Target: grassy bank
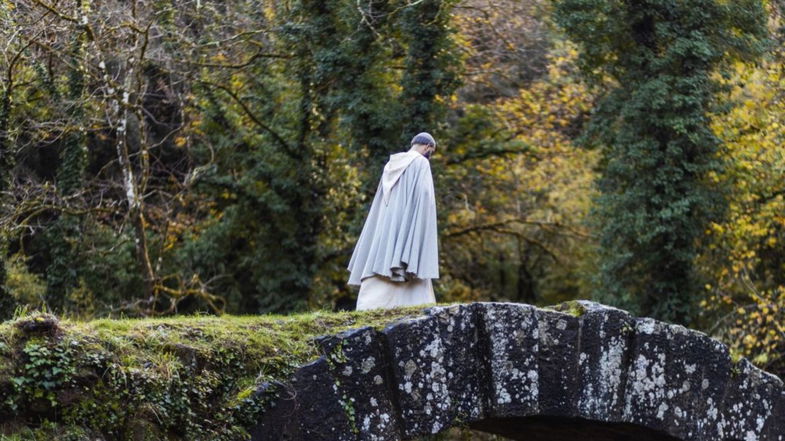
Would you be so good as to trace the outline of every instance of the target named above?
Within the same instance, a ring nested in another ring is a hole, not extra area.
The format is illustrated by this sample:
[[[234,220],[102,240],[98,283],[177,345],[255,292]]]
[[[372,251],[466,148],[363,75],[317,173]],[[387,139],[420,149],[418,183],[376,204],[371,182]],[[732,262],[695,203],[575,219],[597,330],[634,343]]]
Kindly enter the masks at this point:
[[[363,312],[320,312],[287,316],[204,316],[151,319],[102,320],[86,322],[63,320],[44,314],[32,314],[0,324],[0,440],[48,440],[69,441],[124,440],[141,441],[164,440],[241,440],[258,416],[264,398],[254,393],[261,382],[286,378],[296,367],[318,357],[313,338],[367,325],[381,327],[406,315],[418,315],[421,307],[401,309]]]

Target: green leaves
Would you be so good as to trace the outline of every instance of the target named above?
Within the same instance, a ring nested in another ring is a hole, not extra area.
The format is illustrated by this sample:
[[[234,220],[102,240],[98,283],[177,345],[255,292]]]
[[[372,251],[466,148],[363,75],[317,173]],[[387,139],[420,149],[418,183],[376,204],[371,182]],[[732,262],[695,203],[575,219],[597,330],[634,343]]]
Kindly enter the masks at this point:
[[[22,349],[24,364],[11,380],[15,392],[6,398],[6,405],[15,410],[28,405],[35,400],[44,399],[51,408],[59,407],[56,391],[74,385],[73,376],[75,372],[75,361],[70,346],[65,342],[52,345],[40,340],[30,340]]]

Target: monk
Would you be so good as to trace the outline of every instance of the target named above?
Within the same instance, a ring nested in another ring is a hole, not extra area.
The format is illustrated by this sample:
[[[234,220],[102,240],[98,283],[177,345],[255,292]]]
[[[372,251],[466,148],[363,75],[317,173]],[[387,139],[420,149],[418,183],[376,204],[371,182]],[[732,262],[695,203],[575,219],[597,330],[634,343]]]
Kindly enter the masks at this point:
[[[432,279],[439,278],[435,195],[429,160],[436,149],[436,140],[429,134],[424,132],[416,135],[411,141],[409,150],[391,155],[385,166],[368,215],[348,266],[350,273],[348,284],[360,286],[356,309],[361,310],[416,305],[435,302]]]

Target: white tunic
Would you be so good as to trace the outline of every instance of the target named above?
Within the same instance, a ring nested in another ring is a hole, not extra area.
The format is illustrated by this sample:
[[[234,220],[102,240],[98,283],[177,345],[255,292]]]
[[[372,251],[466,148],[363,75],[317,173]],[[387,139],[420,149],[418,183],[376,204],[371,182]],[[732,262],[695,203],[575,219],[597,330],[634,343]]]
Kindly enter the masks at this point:
[[[435,297],[431,279],[414,279],[408,282],[393,282],[379,276],[372,276],[362,280],[357,302],[356,309],[361,310],[380,308],[390,308],[435,303]]]

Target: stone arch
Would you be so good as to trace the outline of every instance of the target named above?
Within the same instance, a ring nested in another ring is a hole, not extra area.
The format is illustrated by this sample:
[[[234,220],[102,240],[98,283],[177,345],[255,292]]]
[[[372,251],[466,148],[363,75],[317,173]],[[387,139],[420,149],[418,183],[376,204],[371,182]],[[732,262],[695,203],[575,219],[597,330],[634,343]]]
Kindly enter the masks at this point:
[[[407,440],[462,425],[514,439],[538,440],[733,441],[785,441],[785,392],[781,379],[758,369],[745,359],[733,362],[726,346],[700,332],[646,318],[637,318],[622,310],[582,301],[562,305],[562,311],[510,303],[476,303],[424,309],[422,316],[400,320],[381,331],[366,327],[318,339],[323,355],[317,360],[300,368],[287,383],[265,383],[258,392],[271,398],[253,433],[253,441],[388,441]]]

